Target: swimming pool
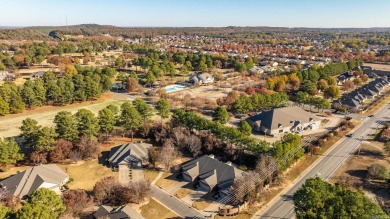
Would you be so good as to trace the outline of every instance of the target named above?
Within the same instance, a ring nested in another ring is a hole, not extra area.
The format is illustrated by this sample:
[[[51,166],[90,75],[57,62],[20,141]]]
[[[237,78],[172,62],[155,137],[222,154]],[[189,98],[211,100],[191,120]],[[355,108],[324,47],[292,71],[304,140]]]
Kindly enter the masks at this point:
[[[176,85],[170,85],[165,87],[165,89],[167,93],[170,93],[183,90],[188,89],[188,87],[182,85],[178,85],[174,84]]]

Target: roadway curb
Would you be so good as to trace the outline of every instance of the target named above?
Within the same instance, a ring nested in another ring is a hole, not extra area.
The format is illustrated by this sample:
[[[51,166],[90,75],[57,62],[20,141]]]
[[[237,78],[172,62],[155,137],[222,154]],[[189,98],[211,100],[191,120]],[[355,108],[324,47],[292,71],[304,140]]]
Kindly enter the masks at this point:
[[[250,218],[252,219],[255,219],[259,217],[265,212],[268,207],[273,205],[276,199],[278,198],[293,186],[296,182],[296,181],[300,179],[302,175],[304,175],[314,167],[312,166],[314,166],[330,153],[345,137],[342,137],[329,148],[319,158],[307,168],[295,179],[286,187],[281,191],[272,199],[267,203],[266,208],[261,208],[260,210],[253,214],[254,215]],[[364,123],[362,120],[362,122],[351,130],[352,132],[359,128]]]

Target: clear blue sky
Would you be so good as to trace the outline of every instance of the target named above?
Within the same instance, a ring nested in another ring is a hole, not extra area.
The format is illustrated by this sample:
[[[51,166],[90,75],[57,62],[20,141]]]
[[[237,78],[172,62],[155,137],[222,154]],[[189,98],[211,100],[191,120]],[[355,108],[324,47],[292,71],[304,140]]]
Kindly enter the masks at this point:
[[[90,23],[115,25],[120,26],[172,26],[176,27],[183,26],[267,26],[290,27],[390,27],[390,0],[0,0],[0,26],[20,26],[65,25],[65,19],[67,15],[68,25]]]

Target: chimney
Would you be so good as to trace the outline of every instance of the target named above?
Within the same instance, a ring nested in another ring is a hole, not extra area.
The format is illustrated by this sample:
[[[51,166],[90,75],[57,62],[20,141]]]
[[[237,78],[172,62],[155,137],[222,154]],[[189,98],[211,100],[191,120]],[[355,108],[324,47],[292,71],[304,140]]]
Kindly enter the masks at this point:
[[[232,166],[232,162],[229,161],[225,163],[228,164],[226,165]]]
[[[208,155],[210,158],[215,159],[214,155],[212,154]]]

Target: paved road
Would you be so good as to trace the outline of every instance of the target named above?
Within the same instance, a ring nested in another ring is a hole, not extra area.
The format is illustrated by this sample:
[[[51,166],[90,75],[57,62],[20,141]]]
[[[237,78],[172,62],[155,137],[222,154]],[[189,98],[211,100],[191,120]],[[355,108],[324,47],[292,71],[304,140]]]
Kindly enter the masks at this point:
[[[295,216],[293,205],[292,196],[308,178],[319,176],[327,181],[345,161],[348,157],[358,149],[361,142],[366,136],[372,133],[385,118],[385,117],[390,116],[389,104],[386,104],[376,112],[374,117],[368,117],[363,120],[361,125],[353,133],[353,138],[344,137],[341,141],[319,160],[299,178],[289,188],[285,190],[284,194],[274,200],[269,208],[259,218],[263,219],[268,218],[280,219],[284,218],[289,219]]]
[[[152,197],[173,211],[181,217],[184,218],[203,218],[203,215],[198,211],[185,203],[181,201],[177,198],[167,193],[161,189],[154,185],[151,185]]]

